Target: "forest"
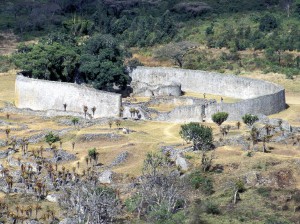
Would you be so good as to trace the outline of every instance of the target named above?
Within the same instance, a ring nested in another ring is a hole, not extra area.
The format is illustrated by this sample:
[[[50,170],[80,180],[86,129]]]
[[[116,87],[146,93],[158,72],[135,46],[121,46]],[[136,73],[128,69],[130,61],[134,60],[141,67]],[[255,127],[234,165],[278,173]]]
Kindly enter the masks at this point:
[[[11,57],[2,56],[0,65],[0,69],[4,71],[14,66],[37,78],[70,82],[85,82],[96,88],[110,90],[115,85],[124,88],[129,81],[127,66],[132,67],[143,64],[135,58],[131,58],[134,52],[160,59],[172,60],[177,66],[189,69],[198,69],[239,74],[242,70],[247,71],[259,70],[265,73],[272,72],[284,73],[289,80],[299,74],[300,60],[299,52],[300,44],[300,29],[299,25],[300,13],[300,1],[286,0],[223,1],[211,0],[204,1],[136,0],[123,1],[119,0],[88,1],[72,0],[19,1],[15,0],[0,3],[0,30],[13,30],[22,41],[40,40],[34,44],[20,45],[16,53]],[[97,57],[102,61],[94,62]],[[65,57],[60,56],[65,53]]]

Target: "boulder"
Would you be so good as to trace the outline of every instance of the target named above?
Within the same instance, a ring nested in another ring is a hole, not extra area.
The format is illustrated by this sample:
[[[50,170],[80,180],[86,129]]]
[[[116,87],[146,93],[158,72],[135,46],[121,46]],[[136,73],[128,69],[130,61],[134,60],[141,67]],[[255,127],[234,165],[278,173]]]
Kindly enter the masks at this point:
[[[122,129],[123,134],[129,134],[129,129],[125,128]]]
[[[61,224],[71,224],[78,223],[74,220],[69,218],[66,218],[62,220],[58,223]]]
[[[48,196],[47,194],[46,200],[50,201],[51,202],[57,203],[58,201],[58,195],[54,194],[49,194]]]
[[[104,184],[108,184],[112,183],[112,178],[113,172],[110,170],[106,170],[104,171],[100,174],[100,175],[98,179],[100,183]]]
[[[251,171],[249,172],[244,175],[245,182],[247,185],[254,186],[258,183],[260,174],[258,174],[260,173],[255,171]]]
[[[175,161],[176,166],[180,167],[181,170],[186,171],[187,171],[189,167],[188,163],[185,158],[183,158],[181,154],[177,154],[177,157]]]

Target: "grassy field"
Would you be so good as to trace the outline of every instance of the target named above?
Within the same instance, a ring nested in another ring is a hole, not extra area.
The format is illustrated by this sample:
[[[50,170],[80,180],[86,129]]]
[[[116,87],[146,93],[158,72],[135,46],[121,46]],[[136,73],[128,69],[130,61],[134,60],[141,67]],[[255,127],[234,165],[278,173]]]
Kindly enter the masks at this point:
[[[120,165],[112,168],[124,182],[141,175],[143,162],[148,152],[160,152],[161,146],[175,145],[179,148],[190,146],[183,141],[179,134],[180,124],[149,121],[122,121],[121,127],[126,127],[134,132],[124,135],[114,124],[111,129],[107,124],[90,126],[79,130],[75,128],[62,137],[63,148],[69,152],[76,155],[76,160],[59,164],[58,169],[65,168],[71,170],[80,162],[80,168],[75,171],[81,173],[88,168],[85,160],[89,149],[96,148],[100,156],[99,161],[104,167],[112,163],[120,153],[127,151],[129,155],[126,161]],[[242,150],[240,146],[230,146],[218,147],[214,152],[213,164],[223,166],[222,174],[214,174],[214,190],[219,193],[214,194],[212,199],[226,212],[231,196],[228,192],[228,186],[250,172],[257,172],[267,178],[283,172],[291,172],[293,179],[287,189],[300,189],[300,167],[295,165],[300,159],[300,147],[274,143],[267,144],[271,148],[270,153],[262,153],[262,143],[257,144],[258,150],[249,157],[247,152]],[[242,200],[229,215],[223,214],[222,218],[214,215],[204,214],[203,216],[208,223],[241,223],[241,219],[245,223],[261,223],[262,217],[272,216],[274,210],[267,206],[265,199],[257,194],[255,188],[251,188],[241,195]],[[47,119],[20,114],[11,114],[10,120],[6,120],[6,113],[0,113],[0,120],[11,122],[10,128],[19,128],[21,124],[29,127],[24,130],[11,130],[10,136],[27,137],[41,133],[46,130],[62,130],[73,126],[62,125],[57,121],[61,118],[51,118]],[[300,92],[298,88],[300,84],[300,80],[285,80],[283,76],[275,74],[260,75],[256,74],[248,74],[247,76],[275,82],[284,85],[286,89],[286,96],[289,108],[283,112],[270,116],[286,119],[294,125],[300,124]],[[13,102],[14,98],[14,84],[15,76],[12,72],[0,75],[0,102]],[[122,137],[115,140],[105,138],[95,139],[91,141],[83,141],[81,137],[87,134],[101,134],[114,133]],[[191,152],[185,155],[192,168],[198,169],[201,159],[201,153]],[[248,135],[250,130],[243,124],[240,130],[232,130],[229,135],[243,134]],[[221,136],[218,126],[212,123],[207,125],[213,128],[214,138],[218,140]],[[288,211],[277,211],[277,215],[295,215],[292,211],[294,204],[290,202]],[[37,150],[40,146],[49,147],[42,141],[36,144],[29,144],[29,151]],[[46,202],[42,204],[43,208],[52,207],[59,215],[59,210],[54,203]],[[11,203],[23,203],[18,196],[9,195]],[[0,126],[0,139],[5,141],[6,137],[4,132],[5,126]],[[203,97],[203,94],[186,93],[186,96]],[[224,98],[225,102],[235,102],[237,99]],[[280,204],[279,199],[272,198],[272,203]],[[13,155],[15,159],[22,157],[20,152]],[[220,97],[207,94],[207,98],[214,98]],[[8,166],[6,160],[0,161],[4,166]],[[234,122],[224,122],[231,125],[235,126]],[[75,142],[75,149],[72,148],[72,142]],[[142,98],[137,100],[143,101],[146,99]],[[1,193],[0,199],[5,196]],[[0,150],[7,149],[3,146]],[[277,193],[272,190],[272,195]],[[246,217],[240,217],[241,213]]]

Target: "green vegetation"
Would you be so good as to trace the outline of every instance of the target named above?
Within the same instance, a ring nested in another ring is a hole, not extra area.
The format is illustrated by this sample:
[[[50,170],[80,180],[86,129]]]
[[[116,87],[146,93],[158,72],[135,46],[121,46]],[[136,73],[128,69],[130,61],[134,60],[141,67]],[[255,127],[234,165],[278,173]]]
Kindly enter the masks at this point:
[[[51,147],[53,143],[58,142],[60,140],[59,136],[54,134],[53,132],[49,132],[46,136],[45,134],[45,140],[49,145]]]
[[[178,66],[191,69],[215,70],[221,72],[230,71],[238,74],[245,71],[261,70],[265,72],[282,72],[290,79],[299,74],[300,56],[295,52],[300,50],[300,30],[299,17],[300,5],[299,1],[282,0],[228,1],[207,0],[203,2],[171,0],[157,1],[146,0],[142,1],[131,0],[126,2],[117,0],[101,1],[73,1],[69,0],[63,1],[50,0],[40,1],[26,1],[10,0],[0,4],[0,30],[13,29],[15,33],[24,39],[31,39],[55,32],[56,40],[41,41],[34,46],[20,47],[19,52],[15,57],[17,66],[32,73],[34,77],[72,82],[81,80],[90,84],[99,89],[110,89],[112,85],[124,86],[129,80],[124,68],[124,59],[131,56],[121,49],[133,47],[155,47],[167,44],[167,48],[161,48],[158,57],[165,56],[175,61]],[[193,46],[206,45],[206,49],[194,47],[190,50],[176,48],[178,42],[185,43],[186,46]],[[165,51],[172,49],[180,53],[180,57],[172,55]],[[114,48],[108,53],[105,49],[109,46]],[[95,52],[91,51],[90,47],[95,47]],[[67,55],[62,59],[61,54]],[[95,45],[95,41],[102,44]]]
[[[196,123],[192,122],[188,124],[181,125],[181,129],[179,133],[182,138],[186,141],[192,141],[194,150],[202,150],[204,151],[210,149],[212,145],[213,139],[213,137],[212,128],[203,125],[199,125],[199,123]]]
[[[225,112],[219,112],[214,114],[213,113],[212,118],[213,122],[220,126],[221,124],[227,120],[229,114]]]
[[[243,122],[250,127],[257,121],[259,120],[257,116],[255,115],[249,114],[245,114],[242,118]]]

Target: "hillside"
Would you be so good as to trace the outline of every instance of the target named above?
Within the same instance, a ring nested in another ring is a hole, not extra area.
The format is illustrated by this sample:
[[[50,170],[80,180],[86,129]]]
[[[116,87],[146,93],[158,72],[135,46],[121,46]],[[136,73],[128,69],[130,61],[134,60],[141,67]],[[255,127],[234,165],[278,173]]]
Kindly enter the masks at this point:
[[[48,223],[73,224],[77,223],[196,224],[300,224],[300,219],[300,34],[300,0],[203,0],[32,0],[8,0],[0,2],[0,223]],[[210,102],[234,103],[242,99],[199,92],[185,92],[178,98],[171,96],[137,96],[124,94],[119,118],[97,118],[86,116],[87,104],[79,105],[82,111],[65,117],[70,105],[60,103],[63,110],[37,111],[16,108],[15,87],[16,73],[22,70],[24,75],[33,78],[82,84],[100,90],[126,93],[131,82],[128,72],[141,65],[155,67],[159,66],[211,71],[272,82],[284,86],[287,106],[282,112],[268,116],[259,115],[250,126],[244,119],[217,123],[199,122],[200,132],[196,123],[179,123],[155,121],[159,113],[167,113],[181,105],[181,99]],[[192,126],[199,132],[192,138]],[[141,116],[145,111],[150,115],[146,118]],[[184,127],[191,128],[186,135]]]

